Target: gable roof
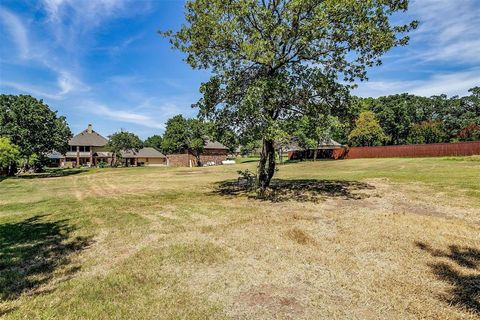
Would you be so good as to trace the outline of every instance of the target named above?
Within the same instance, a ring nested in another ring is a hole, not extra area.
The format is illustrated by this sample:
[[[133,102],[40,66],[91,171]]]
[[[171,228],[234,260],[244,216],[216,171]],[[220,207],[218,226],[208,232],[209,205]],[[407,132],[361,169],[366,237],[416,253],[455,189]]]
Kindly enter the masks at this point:
[[[76,135],[71,139],[67,142],[71,146],[95,146],[99,147],[104,146],[106,145],[108,141],[106,138],[99,134],[95,131],[91,129],[91,125],[90,127],[86,129],[80,133]]]
[[[336,141],[330,138],[325,138],[321,140],[320,139],[317,150],[324,149],[334,149],[342,147],[342,145]],[[296,141],[292,141],[285,149],[288,151],[292,151],[303,150],[298,144]]]
[[[130,151],[132,150],[126,151],[122,151],[121,154],[123,158],[166,158],[166,156],[152,147],[144,147],[146,148],[139,149],[138,152]]]
[[[228,148],[219,142],[217,141],[213,141],[213,142],[208,140],[205,145],[204,148],[205,149],[223,149],[227,150]]]
[[[321,140],[320,140],[319,144],[319,148],[321,148],[342,147],[342,145],[336,141],[330,138],[326,138]]]

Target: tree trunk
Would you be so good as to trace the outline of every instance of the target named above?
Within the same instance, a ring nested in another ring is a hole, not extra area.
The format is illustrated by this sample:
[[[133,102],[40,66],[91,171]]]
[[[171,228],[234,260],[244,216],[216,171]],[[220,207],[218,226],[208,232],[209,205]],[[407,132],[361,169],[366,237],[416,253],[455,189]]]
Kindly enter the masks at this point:
[[[275,154],[274,141],[267,139],[263,139],[263,144],[262,151],[260,155],[260,158],[258,170],[258,182],[257,182],[259,189],[261,195],[263,195],[270,184],[272,178],[275,172]]]
[[[197,165],[197,167],[200,167],[201,165],[200,156],[200,152],[197,151],[196,156],[195,154]]]
[[[317,144],[314,150],[313,161],[316,161],[317,159],[318,145],[319,144]]]
[[[17,167],[16,163],[12,163],[8,166],[7,171],[7,176],[13,176],[15,175],[17,171]]]

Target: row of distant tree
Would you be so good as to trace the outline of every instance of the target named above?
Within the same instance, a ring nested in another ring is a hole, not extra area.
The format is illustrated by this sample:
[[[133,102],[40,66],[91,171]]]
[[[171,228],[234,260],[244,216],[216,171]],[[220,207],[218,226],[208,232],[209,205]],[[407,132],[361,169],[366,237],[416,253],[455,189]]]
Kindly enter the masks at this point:
[[[319,113],[314,116],[301,114],[281,123],[274,133],[277,148],[294,145],[304,149],[313,149],[326,139],[333,139],[343,144],[358,146],[391,145],[467,141],[480,140],[480,87],[471,88],[469,96],[460,97],[434,96],[429,98],[406,94],[394,95],[377,98],[365,98],[351,97],[345,100],[336,108],[328,108],[329,112]],[[64,116],[59,116],[42,101],[27,95],[4,95],[0,96],[0,171],[36,170],[45,164],[47,153],[53,150],[63,153],[68,149],[67,140],[73,136]],[[123,131],[111,134],[108,148],[119,157],[121,150],[138,149],[144,146],[152,147],[166,154],[170,154],[190,150],[198,155],[202,152],[207,139],[219,141],[233,151],[240,146],[243,153],[255,152],[261,146],[259,133],[254,130],[242,130],[241,134],[231,124],[220,121],[203,121],[201,116],[197,118],[187,119],[180,115],[175,116],[168,120],[163,135],[154,135],[143,141],[133,133]]]
[[[352,96],[340,102],[336,108],[325,108],[326,112],[306,115],[300,114],[280,123],[275,133],[276,149],[293,145],[302,149],[314,149],[322,142],[332,139],[344,145],[357,146],[367,146],[436,143],[447,142],[472,141],[480,140],[480,87],[476,87],[469,90],[469,95],[462,97],[455,96],[451,97],[444,95],[425,97],[408,94],[391,95],[377,98],[363,98]],[[244,131],[242,135],[238,135],[228,127],[219,129],[213,126],[211,131],[217,140],[233,150],[240,145],[243,153],[249,153],[259,149],[261,144],[254,130]]]
[[[336,133],[337,139],[341,142],[359,146],[413,144],[467,141],[480,140],[480,87],[469,89],[470,95],[462,97],[453,96],[449,98],[445,95],[429,97],[423,97],[406,94],[394,95],[377,98],[353,98],[345,113],[339,116],[343,119]]]

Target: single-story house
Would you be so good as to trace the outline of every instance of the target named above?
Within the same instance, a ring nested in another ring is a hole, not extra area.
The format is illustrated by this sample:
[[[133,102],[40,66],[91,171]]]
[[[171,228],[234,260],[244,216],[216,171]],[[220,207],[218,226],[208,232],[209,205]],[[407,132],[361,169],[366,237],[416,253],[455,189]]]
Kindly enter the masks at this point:
[[[144,166],[167,165],[167,157],[163,154],[154,148],[150,147],[146,147],[141,149],[137,152],[133,151],[127,151],[121,153],[122,158],[125,159],[126,164],[135,166],[146,165]]]
[[[302,149],[297,146],[291,146],[288,150],[288,160],[296,160],[313,159],[316,152],[316,159],[338,159],[342,158],[344,154],[345,146],[342,145],[334,140],[329,138],[325,138],[319,142],[317,149],[308,149],[306,150]]]

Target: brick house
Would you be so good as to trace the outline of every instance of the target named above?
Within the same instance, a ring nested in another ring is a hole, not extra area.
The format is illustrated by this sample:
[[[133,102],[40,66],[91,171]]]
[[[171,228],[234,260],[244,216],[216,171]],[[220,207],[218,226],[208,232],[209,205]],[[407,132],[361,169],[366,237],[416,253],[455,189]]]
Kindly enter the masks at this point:
[[[68,141],[69,149],[64,156],[57,152],[53,152],[48,155],[52,166],[70,167],[83,166],[97,166],[101,161],[111,165],[113,158],[112,153],[108,151],[106,147],[108,140],[94,130],[90,123],[87,128],[80,133],[76,135]],[[193,152],[188,150],[183,153],[173,154],[166,156],[154,148],[146,147],[134,152],[135,151],[122,152],[121,156],[127,166],[147,165],[159,165],[182,166],[188,167],[197,165],[197,160]],[[200,165],[217,165],[228,158],[228,149],[221,143],[207,141],[204,150],[200,156]]]
[[[94,166],[102,161],[110,164],[113,160],[111,153],[107,151],[106,146],[108,141],[105,137],[94,131],[92,126],[90,123],[87,128],[80,133],[76,135],[68,141],[69,149],[65,155],[63,162],[61,160],[61,166],[72,166],[72,167],[85,165],[90,166]]]
[[[292,145],[287,149],[288,153],[288,160],[297,160],[314,159],[315,153],[317,159],[336,159],[342,158],[342,154],[344,153],[345,147],[339,143],[334,140],[329,138],[326,138],[320,141],[319,141],[317,149],[310,149],[306,150],[302,149],[296,144]]]
[[[220,165],[223,161],[227,159],[229,152],[228,148],[222,144],[218,142],[207,141],[204,147],[203,151],[200,155],[200,165]],[[182,167],[192,167],[197,165],[197,159],[194,153],[190,150],[185,150],[185,152],[167,155],[167,163],[169,166]]]
[[[95,166],[102,162],[111,164],[113,160],[112,153],[108,151],[106,147],[108,140],[94,130],[90,123],[87,128],[68,141],[69,149],[65,155],[59,157],[59,154],[52,152],[49,156],[53,162],[63,167],[90,166]],[[127,165],[166,165],[166,156],[153,148],[143,148],[136,152],[122,152],[122,157]]]
[[[163,154],[154,148],[150,147],[146,147],[139,150],[137,152],[133,151],[121,152],[122,159],[125,159],[127,166],[132,165],[130,166],[146,165],[144,166],[167,165],[167,157]]]

